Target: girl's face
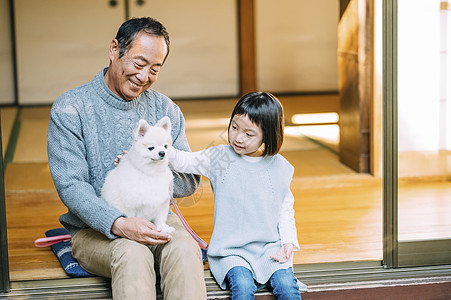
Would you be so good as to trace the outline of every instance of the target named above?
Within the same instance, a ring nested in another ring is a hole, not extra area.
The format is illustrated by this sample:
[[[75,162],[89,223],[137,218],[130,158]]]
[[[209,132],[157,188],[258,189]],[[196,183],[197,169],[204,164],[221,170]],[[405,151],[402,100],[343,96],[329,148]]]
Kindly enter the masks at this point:
[[[228,134],[230,144],[233,148],[235,152],[241,155],[256,156],[261,156],[262,152],[260,148],[262,144],[263,136],[263,132],[260,126],[257,125],[250,120],[247,115],[234,115],[231,122]]]

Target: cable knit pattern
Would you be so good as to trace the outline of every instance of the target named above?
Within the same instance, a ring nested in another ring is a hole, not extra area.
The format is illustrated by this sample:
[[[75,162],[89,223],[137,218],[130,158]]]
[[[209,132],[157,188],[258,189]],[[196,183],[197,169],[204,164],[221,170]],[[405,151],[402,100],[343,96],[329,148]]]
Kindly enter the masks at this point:
[[[52,106],[48,131],[48,152],[49,166],[56,188],[61,199],[68,208],[68,212],[60,217],[60,221],[69,231],[73,236],[79,229],[90,227],[102,233],[111,239],[117,238],[111,231],[111,227],[114,221],[123,214],[110,206],[100,197],[101,189],[108,171],[114,168],[114,158],[132,146],[132,131],[138,120],[142,118],[152,125],[164,116],[168,116],[172,123],[172,130],[173,146],[178,149],[189,151],[189,147],[185,135],[185,126],[183,116],[178,106],[167,97],[153,90],[149,89],[136,98],[130,101],[125,101],[112,92],[107,86],[104,77],[107,68],[96,75],[92,82],[83,85],[64,94],[57,99]],[[174,173],[174,197],[181,197],[188,196],[194,192],[199,182],[199,176]]]

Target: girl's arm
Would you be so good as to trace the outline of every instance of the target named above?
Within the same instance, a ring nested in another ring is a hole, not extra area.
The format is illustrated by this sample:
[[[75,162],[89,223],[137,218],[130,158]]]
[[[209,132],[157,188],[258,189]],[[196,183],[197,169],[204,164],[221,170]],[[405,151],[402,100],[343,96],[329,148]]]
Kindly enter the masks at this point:
[[[158,119],[160,119],[166,115],[170,117],[171,121],[171,135],[173,139],[173,147],[181,150],[190,152],[190,150],[186,136],[185,131],[185,121],[182,113],[179,107],[168,98],[164,97],[164,101],[167,106],[167,111],[163,110],[160,112],[161,114]],[[173,172],[174,178],[174,188],[173,193],[175,198],[185,197],[193,194],[196,190],[198,186],[200,181],[200,177],[196,175],[192,174]]]
[[[169,165],[174,171],[184,173],[195,174],[204,176],[208,178],[210,174],[210,167],[211,163],[210,154],[210,149],[207,149],[195,152],[188,152],[179,150],[171,146],[169,153]]]
[[[281,239],[281,247],[277,253],[270,257],[273,259],[281,263],[288,261],[294,251],[296,251],[300,249],[297,238],[297,234],[294,217],[294,211],[293,207],[294,203],[294,196],[289,189],[282,204],[281,211],[279,217],[279,231]]]
[[[279,229],[281,240],[282,245],[289,243],[293,244],[293,251],[299,250],[300,248],[297,237],[297,232],[295,222],[295,217],[294,219],[295,212],[293,207],[294,205],[294,196],[289,188],[282,205],[281,211],[279,217]]]

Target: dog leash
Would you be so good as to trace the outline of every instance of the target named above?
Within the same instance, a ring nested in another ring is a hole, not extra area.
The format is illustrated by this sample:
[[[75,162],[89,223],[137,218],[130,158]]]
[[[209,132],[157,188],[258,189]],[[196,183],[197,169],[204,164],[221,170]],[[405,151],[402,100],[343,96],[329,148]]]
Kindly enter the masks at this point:
[[[173,206],[177,215],[187,231],[191,234],[191,235],[196,241],[199,245],[201,249],[206,250],[207,250],[208,246],[208,244],[195,233],[189,225],[183,216],[176,203],[175,199],[172,196],[171,198],[171,203]]]
[[[34,241],[34,245],[37,247],[45,247],[53,245],[60,242],[66,241],[70,241],[71,239],[71,235],[69,234],[67,235],[61,235],[43,238],[39,238]]]
[[[189,225],[183,216],[176,203],[175,199],[171,197],[171,203],[174,207],[175,211],[185,228],[196,241],[199,245],[201,249],[207,250],[208,244],[204,240],[199,237]],[[36,239],[33,244],[37,247],[47,247],[63,241],[71,241],[71,235],[69,234],[67,235],[61,235]]]

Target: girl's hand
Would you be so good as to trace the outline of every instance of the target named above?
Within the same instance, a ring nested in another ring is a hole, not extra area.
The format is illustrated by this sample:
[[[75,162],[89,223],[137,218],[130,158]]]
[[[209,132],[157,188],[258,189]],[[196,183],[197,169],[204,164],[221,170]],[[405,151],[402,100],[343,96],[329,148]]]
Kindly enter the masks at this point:
[[[115,167],[117,167],[120,161],[123,157],[125,155],[129,153],[127,152],[129,151],[125,150],[123,151],[123,155],[118,155],[114,161],[114,162]]]
[[[272,259],[281,263],[285,263],[291,256],[293,252],[293,244],[289,243],[283,245],[282,246],[279,250],[275,255],[271,256]]]

